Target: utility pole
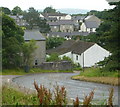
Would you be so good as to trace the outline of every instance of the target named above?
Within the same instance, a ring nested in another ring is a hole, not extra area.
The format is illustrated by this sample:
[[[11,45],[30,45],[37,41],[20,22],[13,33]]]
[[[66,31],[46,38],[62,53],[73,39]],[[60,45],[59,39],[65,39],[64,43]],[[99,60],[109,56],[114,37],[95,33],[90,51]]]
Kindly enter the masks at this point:
[[[83,52],[83,73],[84,71],[84,50]],[[83,37],[83,51],[84,49],[84,35]]]

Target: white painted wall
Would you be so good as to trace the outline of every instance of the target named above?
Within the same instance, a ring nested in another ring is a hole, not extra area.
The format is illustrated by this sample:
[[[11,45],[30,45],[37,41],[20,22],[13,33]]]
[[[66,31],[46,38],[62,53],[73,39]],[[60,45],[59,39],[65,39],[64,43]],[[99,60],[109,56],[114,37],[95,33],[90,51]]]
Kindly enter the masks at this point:
[[[96,44],[94,45],[88,49],[84,52],[84,67],[90,67],[94,65],[100,61],[104,60],[104,58],[109,56],[110,54],[111,53],[98,45]],[[83,65],[83,52],[80,56],[79,54],[79,61],[74,60],[74,62],[79,63],[82,67]],[[76,55],[75,53],[74,56]]]
[[[85,23],[82,23],[81,28],[80,32],[81,31],[82,32],[86,32],[87,28],[86,30],[86,26]]]
[[[59,56],[61,58],[65,56],[70,57],[68,58],[74,59],[72,57],[72,53],[70,52],[68,52]]]

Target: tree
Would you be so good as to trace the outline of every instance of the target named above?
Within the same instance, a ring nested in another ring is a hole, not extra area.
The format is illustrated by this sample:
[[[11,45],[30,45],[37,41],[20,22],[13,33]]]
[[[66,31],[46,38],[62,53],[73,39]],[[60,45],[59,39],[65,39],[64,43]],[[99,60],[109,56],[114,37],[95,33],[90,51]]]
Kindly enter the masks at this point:
[[[22,11],[20,7],[17,6],[13,8],[12,13],[14,15],[22,15],[23,12]]]
[[[48,62],[56,61],[60,61],[62,59],[60,59],[58,54],[57,53],[53,53],[45,60]]]
[[[31,40],[31,41],[27,43],[28,42],[23,43],[22,47],[23,59],[23,66],[30,66],[31,64],[31,63],[33,56],[32,57],[33,53],[37,47],[36,48],[36,44],[35,40]]]
[[[24,15],[23,16],[26,21],[27,21],[28,25],[29,26],[25,26],[29,29],[33,29],[35,27],[39,27],[40,32],[45,33],[49,32],[50,30],[50,28],[48,24],[47,24],[45,19],[41,19],[39,16],[39,12],[32,7],[28,9],[28,12],[24,12]]]
[[[50,38],[47,38],[46,42],[47,46],[47,50],[48,49],[54,48],[62,44],[65,40],[64,38],[60,37],[49,37]]]
[[[13,19],[8,16],[4,14],[2,14],[2,60],[3,68],[9,68],[16,67],[20,67],[21,63],[21,50],[22,52],[21,48],[22,44],[24,41],[23,37],[24,33],[22,29],[18,26],[15,23]]]
[[[119,30],[120,32],[120,2],[115,2],[117,3],[111,3],[111,5],[115,5],[115,7],[113,9],[109,10],[110,16],[110,17],[105,20],[107,21],[112,24],[111,25],[110,30],[108,25],[107,31],[106,29],[104,33],[103,32],[101,37],[100,39],[104,40],[104,42],[107,48],[112,54],[107,60],[105,60],[104,64],[105,64],[103,69],[108,69],[106,70],[111,71],[120,70],[120,55],[119,57],[120,53],[120,48],[119,44],[120,36],[119,37],[120,33]]]
[[[43,13],[56,13],[56,9],[53,9],[53,7],[46,7],[43,11]]]
[[[11,14],[11,10],[9,8],[5,7],[1,7],[3,13],[6,14],[10,15]]]

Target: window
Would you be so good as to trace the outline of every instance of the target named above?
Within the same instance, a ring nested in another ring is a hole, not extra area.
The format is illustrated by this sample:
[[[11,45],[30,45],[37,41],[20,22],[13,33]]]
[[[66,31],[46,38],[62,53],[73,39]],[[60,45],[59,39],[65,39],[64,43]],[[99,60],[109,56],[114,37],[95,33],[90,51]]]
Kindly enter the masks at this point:
[[[57,27],[58,26],[54,26],[55,30]]]
[[[35,65],[38,65],[38,60],[35,60]]]
[[[90,32],[94,31],[92,30],[94,29],[90,28]]]
[[[76,60],[78,60],[78,55],[76,55]]]

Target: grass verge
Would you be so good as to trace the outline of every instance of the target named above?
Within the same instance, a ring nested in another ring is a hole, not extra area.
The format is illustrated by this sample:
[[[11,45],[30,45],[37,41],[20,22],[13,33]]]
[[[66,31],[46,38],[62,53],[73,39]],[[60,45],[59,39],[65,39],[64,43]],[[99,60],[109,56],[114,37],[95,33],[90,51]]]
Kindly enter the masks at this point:
[[[106,72],[101,72],[99,68],[86,68],[85,71],[80,73],[80,75],[75,76],[71,77],[72,79],[77,80],[85,81],[92,82],[100,83],[114,85],[120,85],[119,80],[120,79],[119,76],[120,78],[119,71],[108,72],[104,71]]]
[[[7,86],[3,86],[2,89],[2,105],[39,105],[39,102],[37,96],[34,94],[30,94],[26,95],[26,94],[16,90]]]
[[[37,68],[32,68],[32,70],[31,68],[29,72],[26,72],[22,69],[5,69],[1,71],[3,72],[0,72],[0,75],[23,75],[27,74],[40,73],[54,73],[57,72],[55,73],[59,72],[63,73],[62,72],[64,73],[68,73],[73,71],[59,71],[55,70],[57,71],[53,70],[44,70]]]

